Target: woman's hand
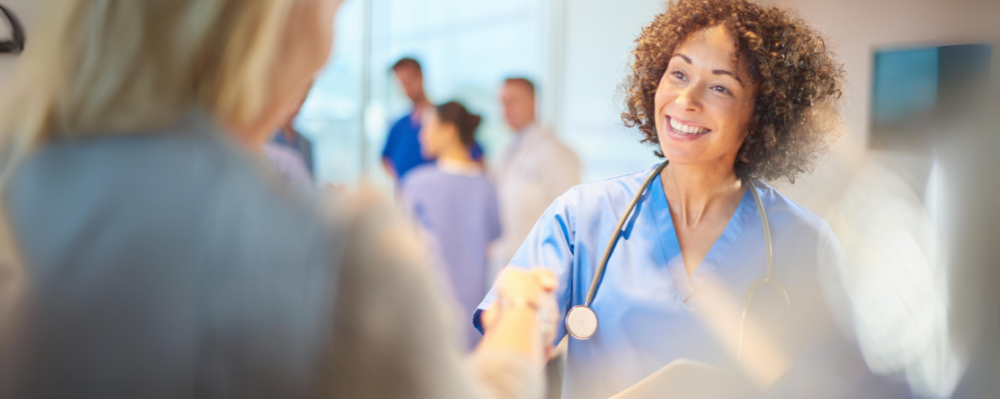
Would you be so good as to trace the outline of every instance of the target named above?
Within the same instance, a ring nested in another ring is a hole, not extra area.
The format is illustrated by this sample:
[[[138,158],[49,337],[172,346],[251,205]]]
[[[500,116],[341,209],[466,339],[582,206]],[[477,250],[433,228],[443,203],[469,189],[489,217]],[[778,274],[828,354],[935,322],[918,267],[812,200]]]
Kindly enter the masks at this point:
[[[527,270],[508,266],[501,274],[497,284],[497,301],[481,315],[481,320],[485,335],[481,347],[504,348],[508,350],[514,350],[533,357],[537,357],[544,362],[552,352],[552,343],[556,332],[558,308],[553,294],[558,284],[554,276],[549,270],[542,268]]]

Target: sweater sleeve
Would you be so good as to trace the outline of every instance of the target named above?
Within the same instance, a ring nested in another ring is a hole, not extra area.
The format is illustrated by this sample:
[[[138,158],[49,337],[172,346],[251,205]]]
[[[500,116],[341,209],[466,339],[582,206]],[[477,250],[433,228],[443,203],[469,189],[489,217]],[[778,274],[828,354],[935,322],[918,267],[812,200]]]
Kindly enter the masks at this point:
[[[540,398],[544,387],[541,373],[529,358],[512,353],[478,351],[466,359],[458,343],[461,330],[452,310],[457,305],[448,302],[431,268],[431,258],[412,224],[407,223],[378,195],[366,193],[338,204],[339,219],[346,243],[341,265],[333,341],[328,362],[331,366],[325,375],[332,397],[483,398]]]

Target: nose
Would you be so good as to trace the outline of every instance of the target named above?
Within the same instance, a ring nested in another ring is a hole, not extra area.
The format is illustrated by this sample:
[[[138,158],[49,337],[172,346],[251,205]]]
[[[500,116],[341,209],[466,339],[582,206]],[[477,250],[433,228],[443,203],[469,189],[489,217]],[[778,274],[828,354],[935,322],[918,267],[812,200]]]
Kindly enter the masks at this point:
[[[685,111],[696,112],[701,110],[701,99],[699,95],[701,92],[701,85],[693,84],[681,90],[675,101],[685,109]]]

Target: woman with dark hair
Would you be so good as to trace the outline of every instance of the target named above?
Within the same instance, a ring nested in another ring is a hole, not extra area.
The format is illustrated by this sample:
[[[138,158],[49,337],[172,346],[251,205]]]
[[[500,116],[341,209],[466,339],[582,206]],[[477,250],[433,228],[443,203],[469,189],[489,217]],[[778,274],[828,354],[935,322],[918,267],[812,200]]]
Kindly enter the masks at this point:
[[[486,177],[481,165],[470,156],[470,148],[475,142],[475,132],[482,118],[469,112],[462,104],[452,101],[436,107],[422,115],[425,122],[419,136],[425,158],[436,159],[436,163],[419,166],[406,175],[402,183],[406,207],[429,233],[437,248],[454,292],[462,306],[463,314],[467,317],[473,313],[492,282],[487,280],[487,246],[500,236],[498,208],[494,186]],[[468,324],[464,345],[471,350],[479,341],[481,334]]]
[[[805,332],[806,318],[816,317],[817,273],[838,261],[841,247],[826,222],[760,180],[792,180],[806,172],[836,134],[844,72],[819,33],[789,11],[744,0],[678,0],[643,29],[633,52],[632,71],[624,81],[624,125],[640,129],[643,141],[657,146],[656,154],[669,161],[630,175],[576,187],[556,200],[538,222],[510,264],[522,268],[544,267],[554,272],[561,284],[556,294],[564,321],[556,338],[570,334],[564,398],[605,398],[626,389],[672,362],[684,359],[722,368],[740,367],[758,388],[767,387],[781,376],[806,342],[817,335]],[[495,301],[491,293],[480,307],[484,308]]]

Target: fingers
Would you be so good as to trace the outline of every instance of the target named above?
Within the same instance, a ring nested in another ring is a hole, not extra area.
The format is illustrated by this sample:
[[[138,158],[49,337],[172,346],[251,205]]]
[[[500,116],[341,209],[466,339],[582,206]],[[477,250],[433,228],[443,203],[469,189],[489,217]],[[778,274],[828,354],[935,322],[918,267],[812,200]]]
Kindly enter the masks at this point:
[[[515,287],[523,289],[539,289],[544,292],[552,292],[557,288],[558,282],[551,271],[542,267],[537,267],[531,270],[527,270],[515,267],[506,267],[500,276],[499,281],[501,287]]]
[[[554,275],[550,270],[541,267],[537,267],[531,270],[531,274],[534,276],[536,281],[544,291],[549,292],[554,291],[557,286],[557,281]]]
[[[491,329],[495,324],[497,320],[498,314],[498,304],[494,303],[489,307],[482,312],[481,317],[481,321],[484,332]]]
[[[498,299],[480,316],[485,330],[489,330],[495,323],[499,323],[503,312],[498,304],[523,298],[536,306],[539,323],[535,332],[536,348],[543,362],[548,360],[555,352],[552,343],[558,330],[559,314],[559,307],[555,298],[554,293],[558,286],[558,281],[551,271],[543,267],[538,267],[528,270],[516,267],[506,267],[498,280],[497,291]]]

